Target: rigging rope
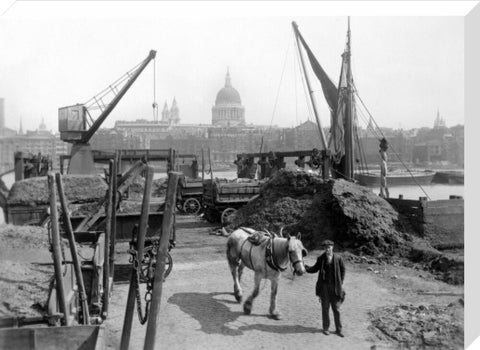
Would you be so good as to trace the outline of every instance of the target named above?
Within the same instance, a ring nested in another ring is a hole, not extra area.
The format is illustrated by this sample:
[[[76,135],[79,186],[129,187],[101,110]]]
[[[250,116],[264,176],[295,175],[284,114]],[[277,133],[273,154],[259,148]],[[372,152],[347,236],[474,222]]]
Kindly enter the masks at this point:
[[[412,178],[418,187],[419,187],[429,200],[430,200],[430,198],[424,189],[418,182],[415,177],[407,166],[400,157],[398,153],[396,152],[392,146],[393,145],[389,145],[389,147],[394,155],[395,155],[400,162],[405,168]],[[385,138],[385,136],[376,122],[368,109],[359,95],[355,85],[354,83],[354,92],[357,97],[366,111],[377,129],[382,137]]]
[[[280,91],[281,83],[282,83],[286,65],[288,56],[288,54],[290,47],[290,41],[286,41],[288,42],[287,50],[286,50],[284,62],[280,79],[277,90],[277,92],[274,105],[270,123],[269,127],[262,132],[260,149],[259,153],[262,153],[263,143],[264,145],[264,139],[265,133],[271,129],[272,128],[273,120],[276,110]]]
[[[155,122],[158,122],[158,104],[156,101],[156,60],[154,57],[153,62],[153,101],[152,105],[153,109],[153,118]]]

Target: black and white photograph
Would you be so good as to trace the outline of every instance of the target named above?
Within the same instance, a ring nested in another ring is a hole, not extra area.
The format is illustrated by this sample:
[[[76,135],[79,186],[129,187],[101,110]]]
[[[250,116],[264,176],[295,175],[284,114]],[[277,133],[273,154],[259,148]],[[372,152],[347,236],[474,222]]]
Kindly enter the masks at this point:
[[[475,116],[479,109],[470,107],[478,96],[478,45],[480,14],[477,1],[69,1],[3,1],[0,14],[0,349],[112,349],[239,350],[276,349],[416,349],[435,350],[480,349],[476,299],[475,256],[475,184]],[[470,124],[466,144],[465,125]]]

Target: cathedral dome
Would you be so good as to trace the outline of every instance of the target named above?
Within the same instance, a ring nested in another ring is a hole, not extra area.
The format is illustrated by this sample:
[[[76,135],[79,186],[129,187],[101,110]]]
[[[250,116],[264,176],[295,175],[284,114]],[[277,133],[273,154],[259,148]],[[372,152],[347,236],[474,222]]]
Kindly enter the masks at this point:
[[[225,80],[225,86],[218,92],[216,97],[215,104],[216,106],[221,105],[241,105],[241,100],[240,95],[236,89],[232,87],[231,82],[230,75],[228,71]]]

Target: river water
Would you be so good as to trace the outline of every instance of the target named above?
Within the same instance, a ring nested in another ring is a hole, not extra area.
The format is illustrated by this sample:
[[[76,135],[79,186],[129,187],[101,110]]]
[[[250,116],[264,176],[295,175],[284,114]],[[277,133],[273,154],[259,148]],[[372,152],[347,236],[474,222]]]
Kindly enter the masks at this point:
[[[422,187],[416,186],[403,186],[389,187],[390,197],[393,198],[397,198],[402,194],[404,199],[417,199],[420,197],[427,197],[431,200],[439,200],[448,199],[451,195],[464,197],[464,185],[433,184],[428,185],[423,185]],[[236,171],[220,171],[218,172],[213,172],[213,178],[222,178],[231,180],[236,178]],[[14,181],[14,174],[11,173],[4,176],[2,179],[9,188],[11,187]],[[0,209],[0,224],[5,222],[3,211]],[[379,193],[379,187],[371,187],[370,189],[377,194]],[[166,177],[166,174],[155,174],[154,178],[159,178]],[[205,179],[210,179],[210,174],[205,174]]]

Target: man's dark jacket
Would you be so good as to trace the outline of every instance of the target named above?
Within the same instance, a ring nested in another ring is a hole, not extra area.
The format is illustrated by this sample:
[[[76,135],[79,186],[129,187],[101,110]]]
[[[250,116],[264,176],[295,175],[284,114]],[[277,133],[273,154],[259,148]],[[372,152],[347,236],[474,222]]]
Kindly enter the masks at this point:
[[[345,275],[345,267],[342,258],[338,255],[334,253],[333,256],[334,277],[335,291],[335,295],[340,299],[344,299],[344,293],[342,287],[343,282]],[[325,279],[326,275],[325,270],[325,266],[327,263],[327,257],[325,253],[324,253],[318,257],[316,263],[312,266],[306,266],[306,271],[309,273],[314,273],[318,271],[318,279],[316,285],[316,295],[321,297],[321,288],[323,284],[328,282]]]

